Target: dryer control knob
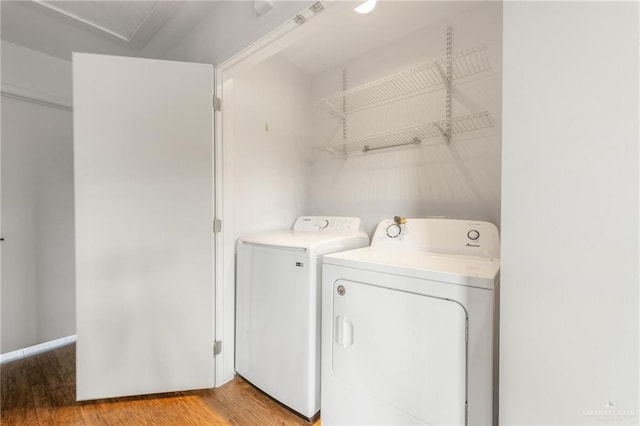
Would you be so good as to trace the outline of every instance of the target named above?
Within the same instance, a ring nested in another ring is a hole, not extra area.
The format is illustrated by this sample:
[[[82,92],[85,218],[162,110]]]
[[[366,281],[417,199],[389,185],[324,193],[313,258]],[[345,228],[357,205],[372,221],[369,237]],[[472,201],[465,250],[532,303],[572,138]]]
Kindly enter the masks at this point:
[[[467,233],[467,237],[471,240],[475,241],[476,240],[480,237],[480,235],[479,231],[475,230],[471,230]]]
[[[328,227],[329,225],[329,221],[326,219],[320,221],[319,226],[320,229],[324,229]]]
[[[394,223],[394,224],[389,225],[386,230],[386,235],[390,238],[397,238],[401,233],[401,229],[400,225]]]

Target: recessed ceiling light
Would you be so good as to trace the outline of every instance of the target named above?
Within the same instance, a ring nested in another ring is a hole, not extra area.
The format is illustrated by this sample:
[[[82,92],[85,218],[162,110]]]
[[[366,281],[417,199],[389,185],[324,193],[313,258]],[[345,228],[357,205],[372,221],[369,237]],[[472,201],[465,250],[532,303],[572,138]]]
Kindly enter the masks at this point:
[[[372,11],[376,6],[377,0],[368,0],[363,3],[354,9],[355,12],[362,14],[366,14]]]

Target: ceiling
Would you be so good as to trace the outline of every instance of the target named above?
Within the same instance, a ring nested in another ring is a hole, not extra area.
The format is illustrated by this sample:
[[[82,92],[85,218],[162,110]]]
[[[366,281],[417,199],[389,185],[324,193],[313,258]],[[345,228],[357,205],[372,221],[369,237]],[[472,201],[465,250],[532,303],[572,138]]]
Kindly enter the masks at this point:
[[[217,0],[185,0],[102,1],[0,0],[2,39],[53,56],[70,61],[72,51],[155,58],[160,58],[212,13],[223,13],[225,9],[215,7],[225,3]],[[436,22],[459,13],[477,3],[473,1],[411,1],[389,0],[380,1],[372,13],[365,15],[356,14],[352,9],[363,1],[323,0],[326,9],[296,31],[295,39],[280,54],[300,68],[312,74],[325,70],[373,48],[403,37]]]
[[[182,5],[183,1],[138,1],[134,2],[112,1],[60,1],[32,0],[37,4],[59,14],[67,19],[74,20],[89,27],[138,47],[143,47],[156,32],[176,11]]]
[[[296,41],[278,53],[306,72],[314,74],[340,64],[367,51],[407,36],[421,29],[460,13],[479,4],[475,1],[408,1],[388,0],[379,2],[375,9],[365,16],[354,12],[353,8],[363,1],[338,1],[323,12],[296,30]]]
[[[20,45],[70,61],[72,51],[89,51],[97,53],[151,57],[160,56],[180,40],[209,14],[215,7],[215,1],[147,0],[143,1],[51,1],[47,0],[17,1],[2,0],[0,4],[2,15],[1,29],[2,39]]]

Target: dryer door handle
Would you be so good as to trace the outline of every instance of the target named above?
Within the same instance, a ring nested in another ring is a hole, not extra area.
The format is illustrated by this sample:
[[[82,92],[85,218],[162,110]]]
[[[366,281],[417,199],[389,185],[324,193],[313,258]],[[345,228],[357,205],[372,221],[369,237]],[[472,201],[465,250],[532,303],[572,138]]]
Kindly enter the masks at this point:
[[[343,316],[337,316],[335,323],[335,333],[336,343],[342,347],[346,347],[352,345],[354,340],[354,330],[353,323],[347,319]]]

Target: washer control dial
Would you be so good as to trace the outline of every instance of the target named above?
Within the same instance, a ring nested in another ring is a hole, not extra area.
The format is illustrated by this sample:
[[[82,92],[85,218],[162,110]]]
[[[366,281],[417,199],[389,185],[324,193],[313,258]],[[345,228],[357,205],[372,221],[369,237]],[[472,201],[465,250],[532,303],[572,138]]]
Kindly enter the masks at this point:
[[[397,238],[401,233],[401,229],[400,225],[396,224],[392,224],[387,227],[386,231],[386,235],[390,238]]]
[[[324,219],[319,222],[319,228],[322,229],[326,229],[329,225],[329,221],[326,219]]]
[[[480,236],[480,235],[479,231],[475,230],[470,230],[469,232],[468,230],[467,236],[470,240],[474,241],[478,239]]]

